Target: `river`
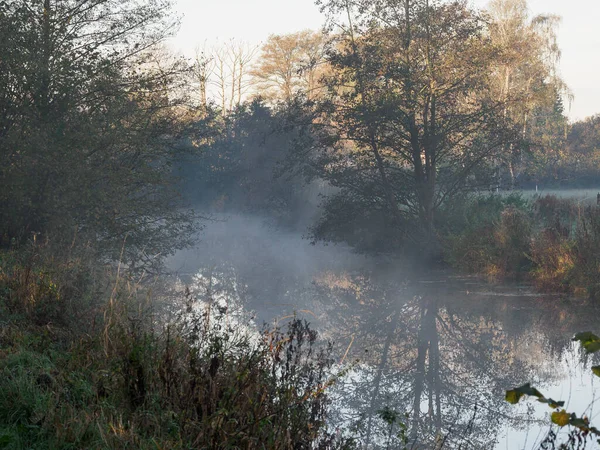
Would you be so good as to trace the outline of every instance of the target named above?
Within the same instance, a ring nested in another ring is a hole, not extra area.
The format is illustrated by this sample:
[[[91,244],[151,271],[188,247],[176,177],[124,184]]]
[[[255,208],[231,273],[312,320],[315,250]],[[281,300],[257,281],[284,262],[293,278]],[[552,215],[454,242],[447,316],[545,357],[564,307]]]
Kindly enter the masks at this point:
[[[599,331],[598,308],[585,300],[537,292],[528,284],[492,282],[447,271],[416,271],[389,261],[358,256],[341,246],[313,245],[298,235],[267,227],[259,220],[245,217],[230,217],[207,225],[198,247],[176,254],[169,265],[201,293],[203,284],[210,283],[211,294],[255,314],[257,324],[284,323],[293,314],[306,318],[321,335],[336,344],[336,357],[350,370],[332,390],[334,404],[332,422],[342,430],[353,430],[367,448],[400,448],[399,425],[390,426],[381,418],[381,411],[387,408],[400,414],[400,421],[406,424],[407,448],[516,449],[537,449],[548,434],[550,408],[529,398],[514,407],[504,400],[505,390],[530,382],[546,395],[556,400],[564,400],[568,411],[587,415],[597,426],[600,421],[594,399],[600,392],[590,369],[593,361],[584,355],[570,338],[578,331]]]

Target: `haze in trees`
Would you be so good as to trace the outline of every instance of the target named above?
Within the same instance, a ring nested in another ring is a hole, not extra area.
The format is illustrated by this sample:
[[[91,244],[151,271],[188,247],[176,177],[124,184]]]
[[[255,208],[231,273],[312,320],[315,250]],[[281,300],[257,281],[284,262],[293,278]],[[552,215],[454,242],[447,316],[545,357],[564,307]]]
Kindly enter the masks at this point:
[[[440,205],[465,190],[490,181],[474,179],[475,172],[491,162],[505,144],[519,140],[512,123],[502,114],[507,102],[490,96],[491,75],[489,69],[496,57],[491,41],[486,37],[483,19],[461,2],[406,1],[400,5],[396,2],[364,2],[352,4],[327,2],[322,6],[334,16],[343,13],[347,20],[327,52],[332,71],[324,80],[329,93],[311,106],[311,146],[301,144],[311,150],[311,167],[316,175],[325,179],[340,190],[329,202],[325,219],[317,228],[317,234],[331,236],[328,230],[337,228],[336,217],[344,206],[352,210],[363,210],[365,215],[378,217],[385,229],[396,230],[396,241],[411,242],[428,245],[433,243],[435,214]]]
[[[179,24],[168,0],[0,0],[0,448],[376,448],[528,448],[526,429],[539,436],[539,448],[582,448],[598,431],[583,414],[590,400],[573,391],[573,416],[559,409],[550,416],[558,427],[575,426],[570,432],[546,431],[544,416],[508,405],[529,394],[552,408],[562,407],[526,383],[533,380],[561,390],[599,372],[569,344],[571,333],[597,327],[600,257],[600,115],[573,123],[568,119],[571,92],[560,74],[559,16],[530,14],[525,0],[494,0],[483,10],[464,0],[318,0],[325,24],[321,30],[280,30],[258,45],[235,38],[200,44],[192,58],[181,57],[166,41]],[[578,334],[587,349],[600,349],[596,333]],[[540,196],[548,187],[592,188]]]
[[[118,258],[124,239],[128,242],[124,257],[130,262],[173,251],[188,242],[185,231],[191,229],[191,222],[178,207],[177,194],[167,180],[166,169],[175,156],[174,147],[181,124],[176,107],[182,100],[173,95],[186,67],[176,60],[166,67],[152,66],[152,48],[173,30],[176,22],[168,15],[168,2],[39,0],[3,2],[0,7],[2,49],[0,77],[0,178],[3,188],[0,194],[0,220],[4,239],[26,239],[31,232],[41,232],[59,239],[97,242],[110,258]]]

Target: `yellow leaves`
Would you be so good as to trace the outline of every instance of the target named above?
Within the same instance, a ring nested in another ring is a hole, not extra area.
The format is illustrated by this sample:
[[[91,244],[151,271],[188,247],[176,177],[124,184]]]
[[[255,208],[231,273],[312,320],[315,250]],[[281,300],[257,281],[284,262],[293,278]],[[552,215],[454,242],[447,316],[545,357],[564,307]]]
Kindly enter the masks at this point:
[[[565,411],[567,410],[562,409],[561,411],[557,411],[552,413],[551,416],[551,422],[561,427],[563,427],[570,423],[570,414]]]
[[[519,402],[519,401],[523,396],[525,394],[515,391],[517,390],[510,390],[506,392],[505,400],[511,404],[515,404]]]
[[[590,332],[582,332],[575,335],[572,340],[580,342],[582,347],[586,350],[587,353],[592,353],[597,352],[600,348],[600,338],[594,334]]]

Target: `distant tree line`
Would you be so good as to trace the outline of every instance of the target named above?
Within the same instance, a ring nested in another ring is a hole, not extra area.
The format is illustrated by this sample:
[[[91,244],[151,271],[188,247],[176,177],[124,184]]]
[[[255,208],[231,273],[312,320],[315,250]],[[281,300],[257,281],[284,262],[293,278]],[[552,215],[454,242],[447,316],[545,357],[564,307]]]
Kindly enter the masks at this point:
[[[318,1],[327,19],[326,32],[307,31],[272,36],[259,48],[233,40],[218,46],[199,48],[192,62],[173,55],[161,44],[177,27],[166,0],[129,1],[95,0],[16,0],[0,3],[0,234],[3,245],[20,242],[37,232],[61,241],[90,243],[106,257],[151,262],[189,243],[196,223],[189,208],[262,214],[292,226],[315,213],[316,190],[324,197],[310,231],[314,239],[347,242],[362,250],[386,250],[435,244],[441,208],[474,190],[492,190],[539,185],[595,185],[600,170],[598,117],[570,124],[564,110],[572,95],[556,70],[560,55],[556,37],[559,18],[551,15],[529,16],[525,0],[493,0],[486,11],[477,11],[461,0],[393,0]]]
[[[318,1],[327,18],[327,33],[305,32],[271,36],[245,66],[244,91],[232,89],[239,101],[223,104],[222,85],[212,103],[204,90],[199,97],[206,112],[198,127],[199,135],[220,127],[218,140],[197,140],[200,158],[195,169],[185,163],[189,188],[190,174],[202,192],[195,196],[213,205],[250,210],[259,203],[277,216],[293,216],[292,209],[306,198],[306,181],[315,181],[326,187],[320,216],[312,227],[312,236],[318,239],[349,242],[358,248],[383,250],[435,242],[439,208],[472,191],[489,191],[534,187],[595,185],[599,171],[595,146],[600,136],[594,133],[594,118],[570,125],[564,109],[573,96],[557,71],[561,53],[557,45],[558,16],[550,15],[529,16],[525,0],[493,0],[486,11],[476,11],[463,1],[414,0],[386,1],[363,0],[354,2]],[[211,62],[213,68],[204,79],[222,80],[223,76],[214,68],[220,57],[204,54],[204,63]],[[280,195],[288,195],[288,201],[271,202]],[[261,187],[250,191],[249,182]],[[232,70],[241,76],[242,68]],[[209,167],[220,167],[215,173]]]

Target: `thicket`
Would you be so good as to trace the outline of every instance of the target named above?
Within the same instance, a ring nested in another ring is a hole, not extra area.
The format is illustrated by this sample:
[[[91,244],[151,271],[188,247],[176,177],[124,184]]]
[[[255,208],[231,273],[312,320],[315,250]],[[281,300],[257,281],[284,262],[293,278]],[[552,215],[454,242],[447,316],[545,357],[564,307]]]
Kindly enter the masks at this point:
[[[208,108],[205,115],[192,123],[188,130],[194,150],[180,157],[174,167],[174,172],[180,181],[178,185],[187,202],[210,212],[240,213],[273,218],[279,225],[288,226],[307,221],[306,216],[314,212],[315,206],[311,203],[310,187],[288,160],[297,133],[287,119],[287,112],[283,106],[269,106],[260,98],[239,106],[225,116],[215,109]]]
[[[157,45],[174,30],[169,1],[96,1],[85,3],[73,0],[18,0],[0,3],[0,228],[0,246],[25,243],[34,232],[59,247],[73,245],[92,247],[102,261],[123,259],[129,266],[154,265],[165,255],[188,244],[193,225],[190,214],[185,210],[174,187],[169,169],[179,152],[178,142],[185,123],[184,96],[179,94],[187,67],[178,59],[161,59]]]
[[[445,260],[453,266],[471,272],[480,273],[493,277],[529,278],[544,290],[571,292],[585,296],[596,297],[600,294],[600,285],[597,275],[600,269],[600,208],[590,205],[582,205],[580,201],[548,195],[527,200],[516,193],[508,196],[496,195],[467,197],[447,208],[440,217],[440,239],[443,243]]]
[[[215,304],[199,302],[189,290],[169,295],[169,301],[159,302],[160,294],[150,294],[162,285],[158,282],[141,284],[136,280],[79,256],[60,259],[47,253],[47,248],[38,244],[0,253],[0,448],[13,449],[94,448],[274,448],[352,448],[352,441],[329,431],[326,415],[331,401],[326,392],[335,379],[330,345],[321,344],[306,323],[295,319],[282,329],[266,329],[261,333],[232,318],[226,308]]]

